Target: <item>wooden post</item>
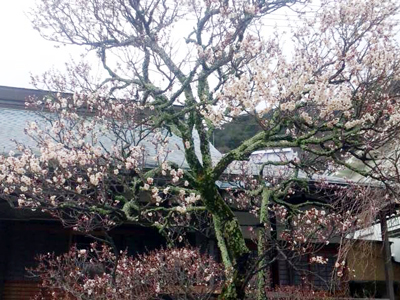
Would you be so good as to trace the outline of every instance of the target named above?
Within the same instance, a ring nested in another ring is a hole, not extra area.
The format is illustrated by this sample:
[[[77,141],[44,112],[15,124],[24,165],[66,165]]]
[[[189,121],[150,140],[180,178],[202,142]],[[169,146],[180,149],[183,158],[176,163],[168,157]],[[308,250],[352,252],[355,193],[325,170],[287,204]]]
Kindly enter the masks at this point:
[[[9,224],[4,221],[0,220],[0,300],[4,299],[3,298],[4,286],[4,282],[6,278],[7,270],[7,265],[9,257],[8,258],[10,243],[10,236],[13,234],[10,232],[10,228]]]
[[[269,213],[270,217],[271,235],[271,239],[273,247],[278,247],[277,246],[278,240],[278,235],[277,222],[275,213],[270,211]],[[275,288],[279,287],[280,283],[279,274],[279,260],[277,259],[272,263],[271,268],[271,287],[275,289]],[[271,256],[274,257],[278,255],[278,251],[274,248],[272,250]]]
[[[382,241],[383,241],[383,254],[385,270],[386,290],[387,296],[388,296],[390,300],[395,300],[394,287],[394,277],[392,261],[391,249],[389,241],[387,222],[386,217],[386,213],[382,212],[380,217]]]

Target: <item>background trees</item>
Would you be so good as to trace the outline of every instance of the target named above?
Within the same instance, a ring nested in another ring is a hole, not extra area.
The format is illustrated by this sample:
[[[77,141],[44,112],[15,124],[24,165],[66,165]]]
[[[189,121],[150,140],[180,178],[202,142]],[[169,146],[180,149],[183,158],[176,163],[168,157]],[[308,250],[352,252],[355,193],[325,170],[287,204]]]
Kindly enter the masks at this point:
[[[303,219],[307,226],[310,213],[301,209],[311,203],[294,205],[285,199],[310,176],[347,168],[365,177],[381,180],[383,175],[374,168],[354,167],[348,160],[353,157],[362,163],[379,163],[375,156],[378,150],[399,138],[399,93],[393,93],[393,84],[399,77],[398,45],[395,38],[398,7],[396,1],[351,0],[321,1],[321,7],[312,18],[305,18],[292,29],[291,39],[286,41],[280,33],[266,34],[262,22],[271,13],[284,7],[299,9],[309,1],[161,1],[108,0],[62,1],[42,0],[32,15],[33,24],[45,38],[62,43],[80,45],[96,53],[105,73],[95,79],[87,62],[71,66],[64,75],[50,73],[35,81],[51,90],[74,93],[73,95],[57,94],[44,99],[34,99],[30,104],[40,111],[50,126],[40,122],[28,124],[27,133],[38,142],[38,153],[19,144],[20,156],[1,157],[1,189],[4,196],[22,206],[49,211],[74,229],[89,233],[95,230],[106,231],[126,220],[145,223],[156,227],[168,237],[173,229],[196,225],[192,215],[206,217],[213,228],[227,273],[221,299],[243,299],[249,277],[247,271],[251,267],[250,253],[231,205],[252,206],[262,225],[258,232],[260,257],[271,247],[264,240],[271,227],[268,210],[297,228],[293,220]],[[262,130],[221,157],[217,157],[210,143],[214,128],[243,114],[251,114]],[[301,154],[274,161],[264,161],[255,169],[235,162],[249,160],[255,150],[295,148]],[[223,197],[215,181],[225,181],[231,175],[246,175],[246,193],[232,193],[230,198]],[[177,136],[182,140],[180,147],[186,159],[185,169],[169,158],[172,154],[168,141]],[[348,225],[340,234],[359,224],[354,221],[356,210],[345,219],[335,220]],[[143,144],[151,139],[156,153],[148,154]],[[393,194],[397,188],[389,181],[384,182]],[[327,211],[321,209],[312,214],[323,218]],[[149,201],[141,201],[146,193]]]

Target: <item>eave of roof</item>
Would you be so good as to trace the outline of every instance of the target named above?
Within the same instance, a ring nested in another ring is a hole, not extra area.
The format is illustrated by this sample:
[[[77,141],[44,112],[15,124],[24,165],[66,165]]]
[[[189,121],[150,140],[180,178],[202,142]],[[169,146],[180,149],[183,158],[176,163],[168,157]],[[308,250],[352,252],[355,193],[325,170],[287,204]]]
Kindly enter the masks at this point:
[[[26,109],[25,105],[25,101],[31,96],[35,96],[40,98],[50,94],[51,92],[43,90],[34,89],[22,88],[3,86],[0,85],[0,107],[7,108],[22,109]]]

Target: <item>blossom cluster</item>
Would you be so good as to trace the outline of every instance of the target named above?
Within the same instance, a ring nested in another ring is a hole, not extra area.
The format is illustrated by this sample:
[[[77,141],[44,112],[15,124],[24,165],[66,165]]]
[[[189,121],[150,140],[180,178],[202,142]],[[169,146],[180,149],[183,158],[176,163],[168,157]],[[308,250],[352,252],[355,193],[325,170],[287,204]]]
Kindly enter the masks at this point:
[[[37,111],[39,120],[27,123],[26,134],[35,141],[37,147],[30,149],[16,142],[16,152],[11,152],[6,155],[0,155],[0,193],[14,206],[32,209],[39,209],[50,213],[72,228],[85,232],[101,228],[110,229],[128,217],[122,209],[125,203],[115,196],[130,193],[132,181],[137,181],[143,191],[149,191],[157,206],[167,201],[169,206],[176,205],[181,213],[186,212],[188,206],[192,205],[201,198],[192,192],[185,195],[185,190],[190,184],[184,177],[184,170],[168,163],[168,156],[171,152],[168,135],[161,130],[154,129],[146,123],[148,118],[141,116],[144,108],[134,101],[126,101],[119,99],[105,98],[97,94],[58,94],[39,99],[30,98],[27,105]],[[152,174],[164,177],[162,188],[155,179],[146,174],[149,168],[160,168],[159,174]],[[170,192],[168,185],[176,187],[179,191]],[[134,199],[140,194],[135,190],[136,195],[130,195]],[[138,202],[146,207],[151,203]],[[173,197],[179,202],[171,203]],[[92,209],[100,205],[103,209]]]
[[[213,122],[218,125],[225,117],[234,117],[247,112],[257,112],[259,119],[269,116],[268,112],[279,108],[283,115],[300,116],[300,120],[307,126],[317,126],[340,127],[346,130],[359,126],[366,127],[371,124],[376,124],[377,118],[381,119],[382,128],[391,127],[398,118],[399,101],[389,94],[390,84],[385,78],[399,78],[400,72],[395,55],[399,50],[394,38],[397,21],[392,17],[398,9],[395,1],[364,1],[358,6],[352,0],[331,1],[324,2],[321,9],[313,18],[304,20],[304,24],[292,29],[294,36],[293,53],[287,55],[280,44],[281,35],[276,35],[266,42],[260,40],[251,44],[258,55],[252,56],[246,52],[236,54],[243,59],[248,58],[248,71],[240,76],[233,76],[217,97],[219,101],[216,110],[209,107],[206,110]],[[368,83],[372,80],[381,80],[381,91],[378,95],[368,91]],[[380,111],[391,118],[382,118],[372,112]],[[228,111],[229,115],[224,114]]]
[[[301,247],[310,243],[316,243],[329,244],[330,240],[335,237],[341,237],[345,236],[353,231],[357,228],[358,217],[354,215],[349,211],[344,213],[332,212],[327,213],[326,210],[313,208],[311,208],[293,216],[293,217],[287,229],[282,232],[281,238],[285,240],[292,245],[292,248]],[[283,224],[286,224],[287,214],[287,209],[277,206],[273,208],[278,219],[280,219]]]

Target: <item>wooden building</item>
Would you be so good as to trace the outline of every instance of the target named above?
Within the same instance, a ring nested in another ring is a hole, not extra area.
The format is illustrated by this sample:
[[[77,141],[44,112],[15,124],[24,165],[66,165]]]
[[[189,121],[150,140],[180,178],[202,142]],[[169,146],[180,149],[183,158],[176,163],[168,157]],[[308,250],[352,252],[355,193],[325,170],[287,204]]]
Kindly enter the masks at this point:
[[[11,208],[7,202],[0,198],[0,300],[23,300],[28,299],[38,292],[40,288],[37,278],[31,277],[27,269],[35,266],[35,257],[40,254],[51,252],[62,254],[67,251],[72,244],[77,244],[79,248],[84,246],[91,242],[86,237],[63,227],[60,222],[41,212]],[[24,103],[26,97],[33,95],[41,98],[49,92],[0,86],[0,153],[7,153],[16,146],[10,139],[14,139],[29,146],[35,147],[30,140],[24,138],[23,130],[27,121],[35,120],[35,113],[25,109]],[[133,254],[153,249],[164,244],[164,240],[156,231],[133,224],[125,224],[115,229],[111,233],[119,249],[128,249],[129,254]],[[329,281],[334,265],[337,248],[334,242],[332,244],[323,248],[319,255],[329,258],[328,263],[323,265],[309,264],[310,257],[304,256],[298,260],[298,266],[319,275],[308,279],[314,287],[324,288],[325,281]],[[303,281],[302,275],[293,268],[285,259],[279,259],[272,267],[271,271],[274,285],[301,285]],[[256,225],[258,221],[248,213],[237,212],[239,220],[243,225],[243,233],[249,237],[248,227],[252,225]],[[193,235],[192,240],[194,245],[203,245],[207,242],[207,247],[211,253],[217,253],[215,240],[205,240],[199,236]],[[362,277],[359,269],[357,280],[363,282],[374,282],[381,281],[386,277],[373,278],[369,276]],[[170,159],[184,166],[184,155],[175,152]],[[349,258],[349,265],[357,267],[357,255],[355,251]],[[395,263],[395,280],[400,284],[400,265]],[[383,260],[376,259],[370,263],[375,264],[379,270],[383,268]],[[180,144],[180,148],[184,149],[182,142],[176,135],[172,140],[171,144]],[[214,159],[218,160],[222,155],[212,146],[212,154]],[[377,255],[382,254],[383,248],[375,248]],[[224,189],[223,182],[219,188]],[[368,271],[370,276],[372,271]]]

